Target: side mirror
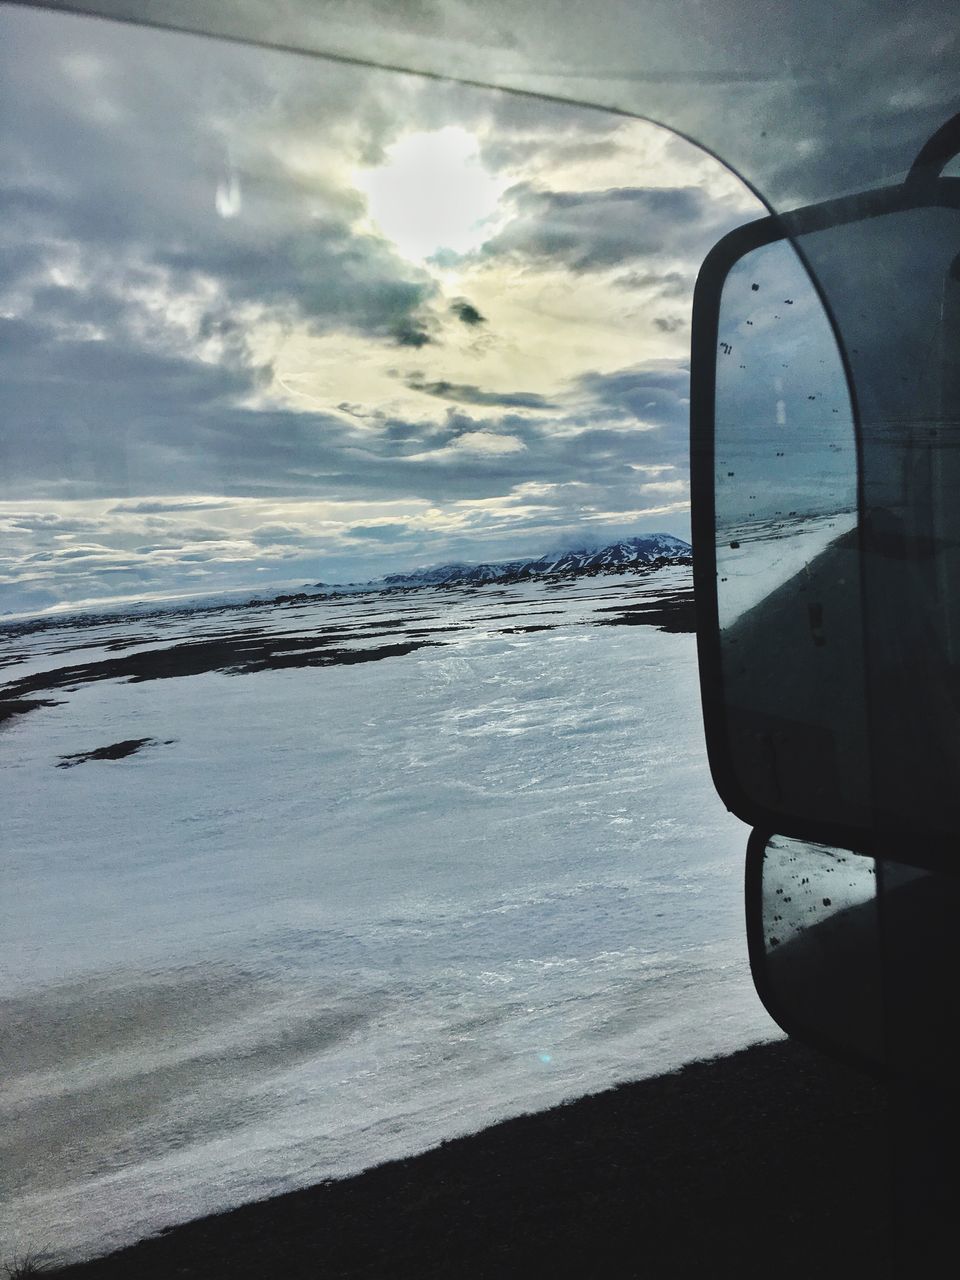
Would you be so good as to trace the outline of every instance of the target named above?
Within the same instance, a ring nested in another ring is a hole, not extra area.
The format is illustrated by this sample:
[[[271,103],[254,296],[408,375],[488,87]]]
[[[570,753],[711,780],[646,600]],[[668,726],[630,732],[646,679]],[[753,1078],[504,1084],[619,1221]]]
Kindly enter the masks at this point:
[[[768,1012],[788,1034],[875,1074],[943,1082],[955,1074],[954,1042],[960,1022],[960,966],[953,937],[960,903],[960,877],[928,872],[896,862],[755,831],[748,846],[746,889],[748,946],[755,986]]]
[[[691,446],[695,581],[702,689],[708,749],[716,786],[729,808],[751,825],[844,848],[859,848],[932,867],[951,866],[960,825],[960,301],[960,180],[939,179],[859,196],[751,224],[720,241],[703,266],[695,293],[692,368]]]

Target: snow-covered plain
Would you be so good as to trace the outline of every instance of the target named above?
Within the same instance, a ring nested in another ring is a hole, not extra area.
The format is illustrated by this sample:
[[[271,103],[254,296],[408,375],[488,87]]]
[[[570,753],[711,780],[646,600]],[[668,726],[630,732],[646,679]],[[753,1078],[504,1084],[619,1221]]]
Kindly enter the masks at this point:
[[[687,592],[690,570],[673,567],[649,574],[360,596],[309,604],[112,620],[9,637],[0,650],[6,686],[34,678],[58,704],[13,717],[0,730],[3,866],[0,890],[0,1022],[4,1083],[0,1104],[0,1254],[39,1250],[64,1258],[102,1252],[174,1222],[402,1156],[503,1118],[779,1034],[754,995],[746,962],[740,873],[747,833],[714,796],[702,742],[693,635],[623,624],[625,607]],[[196,674],[129,681],[131,671],[159,671],[157,652],[209,640]],[[129,757],[57,768],[62,758],[139,737],[151,740]],[[376,660],[343,663],[343,653],[425,642],[424,647]],[[267,638],[272,668],[255,666]]]

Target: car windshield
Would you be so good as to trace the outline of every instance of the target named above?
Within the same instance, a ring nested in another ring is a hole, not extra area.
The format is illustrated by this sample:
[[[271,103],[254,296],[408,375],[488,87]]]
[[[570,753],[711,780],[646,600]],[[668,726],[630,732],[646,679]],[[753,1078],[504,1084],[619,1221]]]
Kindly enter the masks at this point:
[[[2,481],[0,1032],[4,1045],[2,1236],[65,1258],[126,1243],[164,1224],[404,1155],[499,1119],[777,1034],[750,986],[739,902],[743,829],[714,795],[701,742],[690,575],[687,445],[689,314],[694,275],[713,241],[763,210],[735,177],[690,144],[642,120],[7,6],[0,10]]]

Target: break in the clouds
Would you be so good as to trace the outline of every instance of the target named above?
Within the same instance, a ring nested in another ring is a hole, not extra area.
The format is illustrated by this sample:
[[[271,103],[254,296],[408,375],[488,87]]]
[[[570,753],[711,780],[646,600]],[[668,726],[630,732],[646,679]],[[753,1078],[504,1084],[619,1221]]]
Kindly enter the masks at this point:
[[[161,596],[311,581],[356,581],[422,562],[534,553],[568,540],[590,542],[657,528],[687,531],[687,355],[690,294],[700,260],[721,233],[761,211],[720,166],[658,127],[571,108],[77,18],[3,8],[0,195],[0,526],[0,608],[17,611],[131,596]]]

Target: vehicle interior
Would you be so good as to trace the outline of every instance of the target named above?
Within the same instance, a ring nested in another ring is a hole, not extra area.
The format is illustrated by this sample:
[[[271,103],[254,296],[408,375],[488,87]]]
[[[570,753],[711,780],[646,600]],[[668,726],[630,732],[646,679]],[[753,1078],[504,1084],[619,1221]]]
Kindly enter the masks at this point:
[[[233,0],[0,3],[0,528],[0,861],[0,1123],[0,1264],[9,1276],[810,1276],[927,1276],[952,1252],[960,1119],[955,1087],[960,729],[960,450],[960,14],[936,0],[817,0],[773,6],[754,0]]]

